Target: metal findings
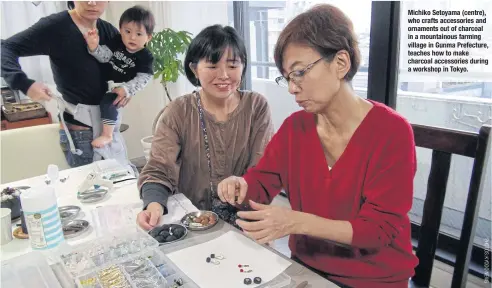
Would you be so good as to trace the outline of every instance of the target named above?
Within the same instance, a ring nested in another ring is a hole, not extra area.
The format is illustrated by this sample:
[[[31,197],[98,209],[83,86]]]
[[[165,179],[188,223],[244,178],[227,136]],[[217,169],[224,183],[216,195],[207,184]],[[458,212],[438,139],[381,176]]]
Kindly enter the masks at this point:
[[[220,263],[220,262],[210,257],[207,257],[206,260],[207,263],[211,263],[215,265],[219,265]]]
[[[211,253],[210,258],[220,259],[218,260],[224,260],[225,258],[224,256],[216,254],[212,254]]]

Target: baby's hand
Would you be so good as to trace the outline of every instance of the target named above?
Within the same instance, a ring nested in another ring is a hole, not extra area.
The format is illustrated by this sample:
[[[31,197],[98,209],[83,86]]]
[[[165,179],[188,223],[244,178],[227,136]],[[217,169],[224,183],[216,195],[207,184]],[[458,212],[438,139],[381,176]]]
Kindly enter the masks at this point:
[[[97,29],[94,28],[94,29],[89,30],[85,35],[84,33],[84,37],[87,43],[88,47],[91,52],[94,52],[98,46],[99,44],[99,37]]]

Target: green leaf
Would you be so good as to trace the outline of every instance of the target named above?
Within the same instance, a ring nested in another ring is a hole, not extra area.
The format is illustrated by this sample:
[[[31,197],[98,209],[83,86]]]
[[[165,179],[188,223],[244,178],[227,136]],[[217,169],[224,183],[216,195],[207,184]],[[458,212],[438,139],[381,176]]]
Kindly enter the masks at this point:
[[[146,47],[150,50],[154,57],[154,61],[153,65],[154,71],[154,79],[161,78],[161,83],[176,82],[180,75],[185,73],[182,63],[179,56],[186,51],[192,39],[192,34],[187,31],[175,31],[169,28],[166,28],[159,32],[154,33],[152,38]]]

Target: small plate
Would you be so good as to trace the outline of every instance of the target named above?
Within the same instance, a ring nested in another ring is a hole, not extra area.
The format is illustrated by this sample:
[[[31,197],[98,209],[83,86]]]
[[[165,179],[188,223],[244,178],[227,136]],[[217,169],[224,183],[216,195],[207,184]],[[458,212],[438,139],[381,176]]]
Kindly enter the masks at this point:
[[[60,217],[62,222],[65,221],[69,221],[75,219],[79,213],[81,209],[79,206],[60,206],[59,209]]]
[[[88,230],[89,226],[89,222],[85,220],[71,220],[64,223],[63,224],[63,231],[65,239],[72,238],[76,237]]]
[[[200,231],[209,229],[216,225],[219,220],[219,218],[217,214],[211,211],[199,211],[195,212],[192,212],[187,214],[181,219],[181,223],[190,230],[195,231]],[[195,222],[197,218],[200,219],[204,217],[208,217],[208,221],[205,221],[205,223],[199,223]]]
[[[184,226],[180,224],[165,224],[155,228],[149,231],[149,235],[159,242],[159,244],[168,244],[176,242],[181,240],[185,238],[189,230]]]
[[[99,189],[84,191],[86,192],[79,192],[77,195],[77,199],[82,203],[93,203],[98,202],[104,199],[108,193],[109,191],[108,189],[104,188],[97,188]]]

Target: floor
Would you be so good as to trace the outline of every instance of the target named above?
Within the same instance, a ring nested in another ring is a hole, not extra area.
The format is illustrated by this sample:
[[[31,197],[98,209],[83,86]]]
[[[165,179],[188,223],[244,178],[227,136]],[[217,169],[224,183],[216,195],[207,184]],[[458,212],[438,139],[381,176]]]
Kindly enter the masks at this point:
[[[453,270],[453,267],[446,264],[438,261],[434,261],[434,266],[432,275],[431,280],[431,287],[440,288],[446,288],[451,286],[451,282]],[[291,252],[288,246],[288,238],[287,237],[276,240],[271,246],[281,253],[289,257]],[[467,288],[491,287],[490,283],[488,284],[484,283],[484,280],[469,274],[468,279]],[[290,207],[290,205],[285,197],[281,196],[277,196],[273,201],[272,204],[281,206]]]

